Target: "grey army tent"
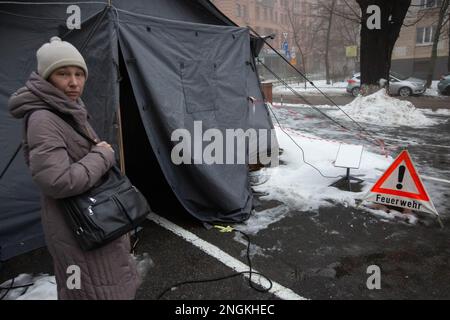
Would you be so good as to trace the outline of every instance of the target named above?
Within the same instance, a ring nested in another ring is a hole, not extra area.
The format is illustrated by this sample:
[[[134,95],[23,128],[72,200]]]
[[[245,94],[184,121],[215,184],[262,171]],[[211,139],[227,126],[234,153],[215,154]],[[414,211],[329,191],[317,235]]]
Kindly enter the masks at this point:
[[[171,141],[171,132],[182,127],[194,135],[194,121],[202,121],[203,130],[213,128],[221,130],[240,128],[271,129],[273,126],[261,92],[254,59],[261,45],[246,29],[238,27],[207,0],[130,0],[67,2],[59,0],[32,4],[7,1],[0,1],[0,170],[2,174],[0,182],[0,261],[45,245],[40,222],[40,208],[39,193],[25,165],[20,145],[22,137],[22,123],[9,115],[7,104],[9,96],[24,84],[30,73],[36,69],[35,51],[52,36],[57,35],[75,45],[85,57],[89,70],[89,77],[83,97],[94,127],[101,137],[122,151],[122,164],[133,183],[144,192],[154,210],[169,213],[168,208],[182,208],[201,221],[218,221],[237,222],[247,219],[251,211],[253,199],[246,164],[225,165],[217,164],[176,165],[171,160],[171,150],[175,142]],[[68,30],[69,5],[76,5],[80,8],[81,28]],[[249,105],[249,97],[253,98],[253,106]]]

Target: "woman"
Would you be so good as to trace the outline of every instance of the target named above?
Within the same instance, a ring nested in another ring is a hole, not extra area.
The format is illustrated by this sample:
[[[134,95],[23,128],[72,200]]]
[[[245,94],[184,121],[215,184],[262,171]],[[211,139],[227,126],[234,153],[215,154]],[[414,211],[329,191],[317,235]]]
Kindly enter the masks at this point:
[[[10,112],[14,117],[28,119],[25,124],[27,133],[24,139],[24,153],[34,181],[42,192],[42,223],[48,248],[53,259],[59,299],[133,299],[140,281],[138,276],[135,262],[130,252],[129,238],[124,236],[98,249],[91,251],[81,251],[64,219],[65,212],[59,204],[58,199],[80,194],[91,188],[111,167],[115,163],[114,151],[108,143],[99,139],[87,120],[87,112],[83,103],[80,99],[88,74],[88,70],[84,59],[75,47],[57,37],[52,37],[49,43],[44,44],[37,52],[38,73],[32,72],[25,86],[12,95],[9,101]],[[58,115],[62,115],[99,143],[94,146],[79,134],[64,120]],[[80,287],[72,279],[78,266],[80,271]]]

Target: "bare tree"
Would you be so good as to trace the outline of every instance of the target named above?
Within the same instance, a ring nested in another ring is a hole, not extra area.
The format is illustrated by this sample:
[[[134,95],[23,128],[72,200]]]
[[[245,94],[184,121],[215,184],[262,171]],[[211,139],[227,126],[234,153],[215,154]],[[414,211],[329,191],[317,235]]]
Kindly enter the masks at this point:
[[[325,46],[325,59],[326,79],[326,83],[328,84],[332,83],[330,81],[330,65],[329,61],[330,41],[331,31],[333,19],[334,11],[336,4],[336,0],[332,0],[331,7],[329,11],[329,16],[327,30]]]
[[[335,77],[336,72],[342,72],[347,76],[347,59],[345,56],[345,46],[353,46],[358,44],[359,40],[359,33],[360,17],[358,5],[354,2],[349,2],[349,0],[322,0],[317,3],[317,12],[321,13],[319,17],[326,20],[327,31],[324,43],[325,49],[325,61],[327,80],[329,84],[331,68]],[[330,64],[330,60],[334,62]],[[340,66],[341,71],[338,70]]]
[[[303,15],[296,10],[292,1],[292,6],[287,9],[287,14],[289,25],[287,31],[292,32],[292,39],[300,54],[301,68],[304,73],[310,72],[312,69],[312,61],[315,57],[323,55],[321,43],[321,35],[326,29],[324,25],[326,20],[322,19],[315,19],[309,24],[305,23],[306,18],[312,17]]]
[[[399,34],[410,5],[412,0],[356,0],[360,7],[362,15],[361,20],[361,81],[363,92],[370,93],[379,88],[379,80],[382,78],[389,79],[389,72],[391,64],[391,59],[394,46]],[[380,28],[369,28],[368,19],[373,17],[373,13],[368,10],[369,6],[376,6],[379,10]]]
[[[301,67],[302,71],[306,74],[307,70],[306,65],[306,56],[303,49],[304,49],[302,41],[306,37],[302,36],[301,30],[302,32],[301,18],[299,14],[295,12],[293,4],[292,7],[287,10],[287,14],[289,22],[290,28],[292,31],[292,38],[294,42],[296,47],[298,48],[300,56],[300,59],[296,59],[301,61]]]

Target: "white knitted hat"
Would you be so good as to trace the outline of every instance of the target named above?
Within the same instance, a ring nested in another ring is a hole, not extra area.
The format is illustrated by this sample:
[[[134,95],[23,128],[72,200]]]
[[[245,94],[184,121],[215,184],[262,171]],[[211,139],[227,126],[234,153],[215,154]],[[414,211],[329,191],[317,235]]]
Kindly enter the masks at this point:
[[[46,43],[39,48],[36,53],[38,65],[37,69],[38,73],[42,78],[47,79],[55,69],[65,66],[77,66],[83,69],[87,78],[88,74],[88,70],[84,59],[78,50],[71,44],[68,42],[62,41],[59,37],[55,36],[50,39],[50,43]]]

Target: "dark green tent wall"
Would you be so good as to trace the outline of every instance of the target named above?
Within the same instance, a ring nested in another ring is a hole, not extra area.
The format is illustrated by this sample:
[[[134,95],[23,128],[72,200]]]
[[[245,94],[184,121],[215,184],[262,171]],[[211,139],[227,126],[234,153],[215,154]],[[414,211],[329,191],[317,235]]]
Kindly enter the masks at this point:
[[[226,129],[271,129],[273,126],[262,96],[250,44],[248,29],[235,26],[208,1],[201,0],[191,1],[178,0],[128,1],[111,1],[111,6],[97,1],[79,3],[67,1],[67,4],[14,4],[0,0],[0,172],[8,168],[0,181],[0,260],[5,260],[17,255],[45,245],[40,222],[40,205],[38,188],[33,184],[19,147],[22,137],[22,123],[9,115],[7,104],[9,96],[24,84],[30,73],[36,69],[35,51],[52,36],[57,35],[72,43],[82,52],[89,69],[89,76],[82,99],[85,103],[91,117],[90,121],[101,137],[117,146],[117,113],[122,102],[130,101],[120,108],[123,119],[132,119],[128,113],[137,115],[141,127],[140,136],[128,138],[124,143],[148,143],[148,151],[157,164],[161,175],[179,202],[188,212],[201,221],[217,221],[238,222],[247,219],[252,209],[252,196],[245,164],[225,165],[176,165],[171,161],[170,152],[175,142],[169,140],[172,131],[181,127],[193,133],[194,121],[202,121],[203,129],[215,128],[222,132]],[[82,23],[80,30],[68,30],[66,26],[67,8],[71,3],[81,7]],[[146,185],[156,181],[148,171],[148,179],[141,179],[135,184],[146,193]],[[257,101],[254,109],[249,107],[248,97],[254,97]],[[137,127],[137,125],[126,123],[123,127]],[[127,163],[136,163],[136,158]]]

